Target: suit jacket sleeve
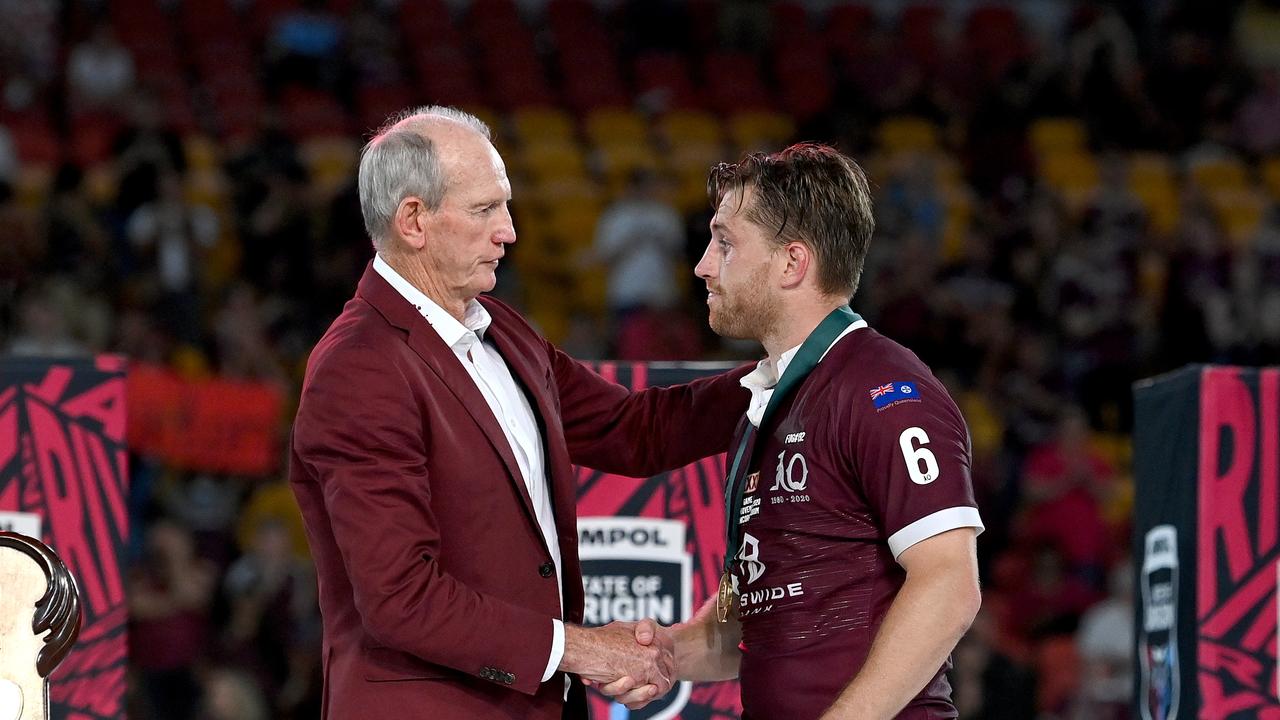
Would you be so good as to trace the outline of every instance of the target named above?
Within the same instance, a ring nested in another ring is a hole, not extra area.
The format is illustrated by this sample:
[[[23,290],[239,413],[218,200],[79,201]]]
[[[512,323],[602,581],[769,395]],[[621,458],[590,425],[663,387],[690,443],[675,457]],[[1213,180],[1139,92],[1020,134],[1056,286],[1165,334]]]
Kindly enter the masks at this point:
[[[409,653],[431,662],[477,676],[485,666],[504,666],[516,675],[515,689],[531,694],[537,691],[552,647],[551,617],[475,591],[443,571],[436,561],[440,544],[439,527],[429,504],[431,481],[422,433],[426,431],[417,404],[420,400],[401,371],[384,354],[368,346],[334,348],[312,372],[302,397],[294,431],[295,452],[321,486],[331,530],[341,553],[364,630],[379,645]]]
[[[563,425],[570,455],[575,463],[615,474],[643,477],[686,465],[702,458],[722,453],[728,448],[734,429],[745,412],[751,395],[738,382],[752,368],[747,365],[713,377],[664,388],[648,388],[633,392],[603,378],[547,342],[560,400]]]

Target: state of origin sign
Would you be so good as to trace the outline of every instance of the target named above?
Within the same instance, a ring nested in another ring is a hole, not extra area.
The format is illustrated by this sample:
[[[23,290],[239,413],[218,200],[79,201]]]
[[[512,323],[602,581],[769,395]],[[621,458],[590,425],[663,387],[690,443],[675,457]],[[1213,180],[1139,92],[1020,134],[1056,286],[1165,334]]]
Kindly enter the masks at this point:
[[[1277,564],[1280,560],[1280,368],[1193,367],[1136,384],[1134,449],[1136,489],[1135,552],[1135,715],[1145,720],[1207,719],[1212,720],[1280,720],[1277,668]]]
[[[609,475],[588,469],[578,468],[578,526],[585,595],[584,624],[590,626],[652,618],[667,626],[685,620],[717,589],[725,541],[723,486],[724,458],[720,455],[654,478],[638,479]],[[699,684],[681,683],[664,697],[635,712],[589,691],[593,717],[602,720],[700,720],[740,718],[741,708],[737,682]],[[595,368],[602,376],[634,389],[685,382],[733,367],[716,365],[674,366],[604,363]]]

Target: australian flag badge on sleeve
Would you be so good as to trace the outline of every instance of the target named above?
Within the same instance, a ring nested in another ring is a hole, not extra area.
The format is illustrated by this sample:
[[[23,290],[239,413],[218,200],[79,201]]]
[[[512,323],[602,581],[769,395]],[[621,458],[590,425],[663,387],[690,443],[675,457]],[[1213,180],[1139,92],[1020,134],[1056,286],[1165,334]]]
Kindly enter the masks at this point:
[[[882,409],[898,402],[909,400],[918,400],[917,388],[915,382],[905,381],[898,381],[877,386],[871,389],[869,393],[876,409]]]

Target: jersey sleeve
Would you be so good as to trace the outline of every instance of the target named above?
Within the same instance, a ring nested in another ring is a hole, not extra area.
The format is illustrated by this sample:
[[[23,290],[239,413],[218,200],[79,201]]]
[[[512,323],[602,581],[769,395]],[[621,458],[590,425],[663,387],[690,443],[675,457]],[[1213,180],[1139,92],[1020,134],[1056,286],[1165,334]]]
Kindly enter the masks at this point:
[[[961,527],[972,527],[981,533],[983,526],[974,498],[970,469],[970,440],[963,417],[941,383],[934,378],[913,373],[901,373],[891,376],[870,378],[869,388],[857,388],[852,401],[854,406],[853,463],[867,503],[877,516],[883,533],[895,558],[912,545],[937,534]]]

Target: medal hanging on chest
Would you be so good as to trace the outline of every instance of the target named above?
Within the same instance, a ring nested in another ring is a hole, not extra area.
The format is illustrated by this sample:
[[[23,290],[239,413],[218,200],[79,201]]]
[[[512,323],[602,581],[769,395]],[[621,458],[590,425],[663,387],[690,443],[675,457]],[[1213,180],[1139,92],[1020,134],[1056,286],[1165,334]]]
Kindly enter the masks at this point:
[[[727,622],[736,594],[732,574],[732,562],[739,549],[743,496],[747,486],[746,478],[757,457],[761,443],[756,442],[756,428],[748,420],[733,456],[733,460],[726,478],[725,492],[727,536],[724,564],[716,599],[718,622]],[[759,423],[761,429],[766,428],[779,405],[814,368],[830,346],[847,327],[861,318],[847,306],[841,306],[830,313],[806,339],[776,385]]]
[[[718,622],[727,622],[731,610],[734,602],[734,596],[732,578],[731,573],[726,569],[721,576],[717,594],[716,602],[717,618]]]

